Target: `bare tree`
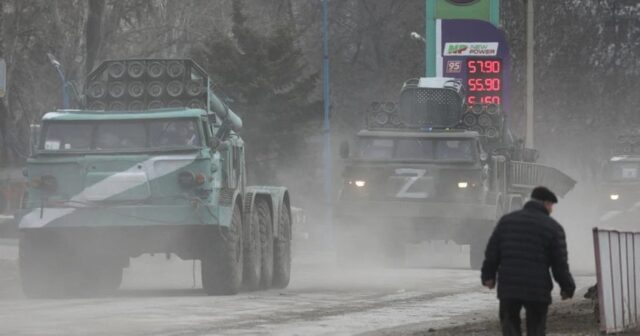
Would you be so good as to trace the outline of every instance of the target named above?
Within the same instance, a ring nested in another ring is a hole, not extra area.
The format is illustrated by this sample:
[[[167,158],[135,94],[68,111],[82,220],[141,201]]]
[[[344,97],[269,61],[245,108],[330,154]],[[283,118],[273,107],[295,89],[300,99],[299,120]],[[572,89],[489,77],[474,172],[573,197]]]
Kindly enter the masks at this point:
[[[86,48],[86,52],[85,73],[89,73],[93,68],[96,59],[96,55],[99,53],[102,39],[102,34],[101,30],[105,6],[105,0],[89,0],[88,13],[88,17],[85,30]]]

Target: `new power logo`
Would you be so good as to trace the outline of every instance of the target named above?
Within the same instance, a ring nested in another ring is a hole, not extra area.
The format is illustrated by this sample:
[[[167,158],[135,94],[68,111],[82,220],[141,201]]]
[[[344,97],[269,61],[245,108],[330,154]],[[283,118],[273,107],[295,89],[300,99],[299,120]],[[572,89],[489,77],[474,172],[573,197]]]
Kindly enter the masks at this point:
[[[493,56],[497,55],[499,42],[474,43],[459,42],[457,43],[446,43],[444,49],[443,56]]]
[[[445,54],[446,55],[462,55],[468,48],[468,46],[464,44],[449,44],[447,43]]]

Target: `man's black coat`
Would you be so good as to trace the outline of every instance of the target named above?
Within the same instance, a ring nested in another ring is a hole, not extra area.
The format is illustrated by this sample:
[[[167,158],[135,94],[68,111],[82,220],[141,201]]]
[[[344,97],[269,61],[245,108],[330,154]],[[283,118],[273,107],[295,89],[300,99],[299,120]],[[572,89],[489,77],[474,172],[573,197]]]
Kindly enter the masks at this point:
[[[525,301],[550,303],[553,284],[551,279],[550,268],[562,291],[568,295],[573,296],[575,285],[569,269],[565,236],[562,226],[550,216],[543,203],[534,200],[526,203],[523,209],[503,216],[499,221],[487,245],[481,276],[483,283],[488,280],[496,280],[498,285],[498,299],[517,299]]]

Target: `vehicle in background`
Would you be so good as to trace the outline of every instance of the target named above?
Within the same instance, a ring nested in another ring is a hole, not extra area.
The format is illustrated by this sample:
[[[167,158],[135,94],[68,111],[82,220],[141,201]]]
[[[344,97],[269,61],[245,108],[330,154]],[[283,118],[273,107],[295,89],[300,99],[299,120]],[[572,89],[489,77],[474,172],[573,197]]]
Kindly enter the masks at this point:
[[[602,224],[615,218],[622,219],[619,215],[624,213],[636,211],[640,210],[640,156],[636,155],[615,155],[608,160],[603,166],[599,190],[600,190],[599,214]],[[624,224],[617,221],[611,223]]]
[[[524,148],[521,141],[515,140],[507,126],[501,106],[494,104],[466,104],[465,91],[460,81],[452,78],[421,78],[404,82],[398,104],[391,102],[373,103],[365,121],[368,127],[357,134],[353,153],[348,142],[342,143],[341,154],[345,161],[342,186],[335,213],[337,254],[340,261],[371,257],[382,258],[387,264],[396,265],[404,256],[404,244],[433,240],[452,240],[459,244],[470,244],[470,264],[472,268],[480,268],[487,240],[497,220],[506,212],[520,208],[524,203],[531,189],[538,185],[549,185],[561,196],[573,188],[575,181],[553,168],[534,163],[538,155],[537,151]],[[367,243],[372,249],[362,248]]]

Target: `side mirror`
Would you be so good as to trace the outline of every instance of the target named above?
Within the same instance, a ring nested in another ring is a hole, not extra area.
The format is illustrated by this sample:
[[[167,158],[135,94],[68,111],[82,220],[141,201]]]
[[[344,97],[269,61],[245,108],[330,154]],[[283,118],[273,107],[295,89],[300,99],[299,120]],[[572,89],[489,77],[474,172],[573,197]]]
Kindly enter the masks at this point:
[[[30,127],[30,140],[29,138],[30,146],[30,154],[33,155],[35,154],[39,142],[40,134],[40,129],[41,131],[40,125],[36,124],[31,124]]]
[[[349,145],[348,141],[342,141],[340,145],[340,155],[343,159],[347,159],[349,157],[349,153],[350,149],[349,150]]]
[[[488,159],[488,154],[486,152],[482,152],[481,154],[480,152],[480,160],[482,163],[486,163]]]

